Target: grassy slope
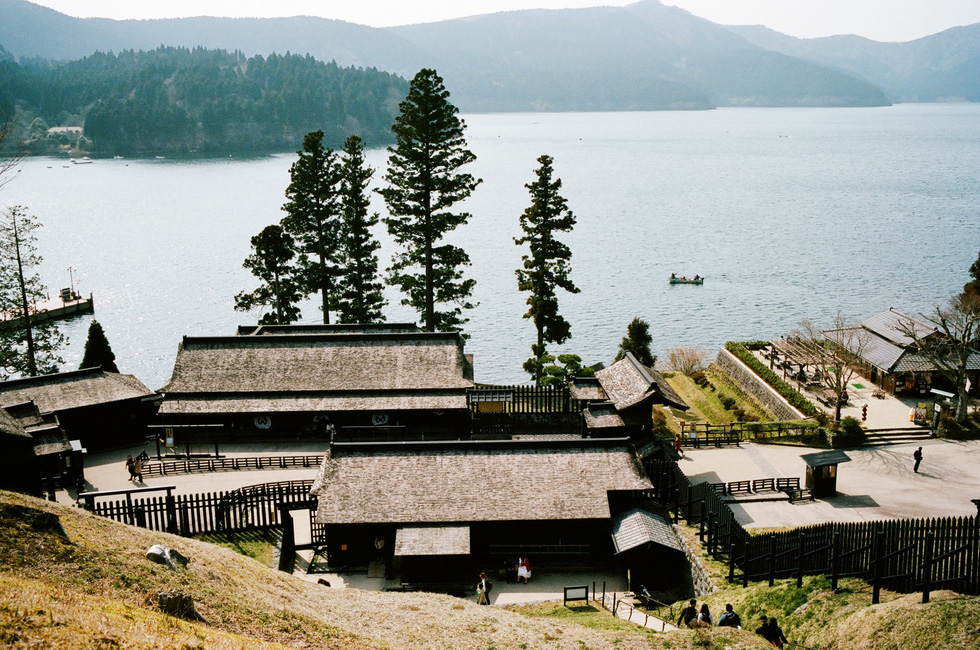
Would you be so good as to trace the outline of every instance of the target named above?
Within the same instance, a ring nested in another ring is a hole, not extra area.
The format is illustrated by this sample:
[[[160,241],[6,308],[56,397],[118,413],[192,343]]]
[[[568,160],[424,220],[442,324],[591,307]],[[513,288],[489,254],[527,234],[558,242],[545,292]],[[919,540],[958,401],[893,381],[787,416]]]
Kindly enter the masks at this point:
[[[75,509],[0,491],[0,647],[250,647],[385,648],[663,648],[653,633],[629,625],[613,630],[581,626],[564,619],[560,625],[442,595],[385,593],[326,588],[279,572],[229,550],[206,543],[121,525]],[[194,624],[159,615],[146,602],[146,595],[163,589],[179,589],[191,595],[209,625]],[[175,572],[146,560],[144,551],[155,542],[170,546],[191,559],[188,571]],[[17,506],[57,513],[71,543],[49,531],[38,531]]]
[[[736,401],[736,406],[762,420],[772,419],[755,402],[734,385],[727,376],[712,366],[705,373],[715,387],[715,391],[700,388],[687,376],[680,373],[672,373],[666,380],[680,395],[691,408],[691,414],[711,424],[727,424],[736,420],[734,414],[722,406],[721,401],[722,397],[733,397]]]

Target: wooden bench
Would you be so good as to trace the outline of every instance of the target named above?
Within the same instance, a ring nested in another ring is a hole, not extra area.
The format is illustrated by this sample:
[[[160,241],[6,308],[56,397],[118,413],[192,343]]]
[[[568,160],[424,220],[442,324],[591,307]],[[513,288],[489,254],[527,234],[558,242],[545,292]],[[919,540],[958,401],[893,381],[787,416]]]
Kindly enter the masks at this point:
[[[751,480],[744,480],[742,481],[729,482],[727,485],[729,495],[744,494],[752,494]]]
[[[752,482],[752,491],[755,493],[760,493],[777,492],[775,485],[775,478],[765,478],[763,479],[754,479]]]
[[[799,477],[794,477],[790,478],[776,478],[776,491],[787,492],[792,490],[799,491],[800,489],[800,481]]]
[[[709,488],[715,492],[721,495],[727,494],[727,488],[725,483],[709,483]]]

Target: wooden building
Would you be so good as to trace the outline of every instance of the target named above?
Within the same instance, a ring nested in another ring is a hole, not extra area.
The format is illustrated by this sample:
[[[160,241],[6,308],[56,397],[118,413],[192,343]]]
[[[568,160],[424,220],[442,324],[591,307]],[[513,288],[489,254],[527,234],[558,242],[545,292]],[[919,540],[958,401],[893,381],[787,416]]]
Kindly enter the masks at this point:
[[[376,440],[454,438],[469,430],[466,390],[473,387],[472,357],[464,353],[464,341],[458,333],[427,333],[410,324],[380,324],[372,325],[310,325],[242,327],[234,337],[185,337],[179,346],[172,378],[162,389],[159,423],[179,431],[195,425],[221,425],[226,437],[239,439],[257,434],[265,437],[315,435],[342,440]]]
[[[34,450],[35,440],[18,421],[4,409],[0,408],[0,489],[35,495],[41,494],[41,467]]]
[[[919,338],[939,337],[944,336],[933,325],[919,318],[911,317],[893,309],[889,309],[860,323],[860,335],[853,337],[836,337],[855,342],[859,349],[851,350],[857,358],[861,373],[888,393],[913,397],[926,396],[932,388],[955,392],[955,387],[945,378],[937,372],[933,363],[917,352],[913,340],[904,331],[909,324],[913,325]],[[977,394],[980,383],[980,352],[975,351],[970,354],[968,366],[971,376],[972,394]]]
[[[501,570],[528,555],[536,568],[555,563],[591,565],[613,559],[612,520],[619,511],[628,509],[637,495],[652,485],[625,439],[510,441],[464,441],[408,443],[397,445],[342,443],[331,446],[310,492],[318,501],[316,523],[327,549],[330,567],[360,567],[383,562],[390,578],[399,575],[407,582],[472,583],[479,571]]]
[[[640,363],[631,353],[627,352],[624,357],[607,368],[598,371],[594,378],[575,378],[570,387],[572,397],[585,404],[583,412],[587,434],[593,437],[626,436],[634,440],[650,432],[653,405],[666,405],[686,411],[689,407],[667,382],[659,372]]]
[[[55,415],[68,439],[76,439],[91,451],[116,446],[142,443],[146,434],[146,426],[153,412],[152,392],[134,376],[108,372],[95,368],[24,378],[0,383],[0,407],[8,407],[31,402],[35,404],[40,415]]]

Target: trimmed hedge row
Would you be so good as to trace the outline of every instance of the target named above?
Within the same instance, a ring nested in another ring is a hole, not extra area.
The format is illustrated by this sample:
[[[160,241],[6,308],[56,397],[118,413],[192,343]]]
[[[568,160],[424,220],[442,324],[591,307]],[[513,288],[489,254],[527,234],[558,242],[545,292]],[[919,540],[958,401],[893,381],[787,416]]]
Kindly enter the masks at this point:
[[[772,387],[793,406],[805,415],[812,417],[816,416],[818,411],[814,405],[789,384],[779,377],[748,351],[743,343],[730,341],[725,344],[726,349],[744,363]]]

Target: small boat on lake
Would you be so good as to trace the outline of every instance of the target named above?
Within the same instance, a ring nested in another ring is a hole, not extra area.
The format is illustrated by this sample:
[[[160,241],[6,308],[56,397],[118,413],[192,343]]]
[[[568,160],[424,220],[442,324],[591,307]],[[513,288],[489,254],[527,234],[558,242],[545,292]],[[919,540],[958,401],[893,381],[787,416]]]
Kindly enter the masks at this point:
[[[676,274],[672,273],[669,279],[669,284],[687,284],[702,285],[704,281],[703,277],[696,275],[692,278],[689,278],[685,276],[677,276]]]

